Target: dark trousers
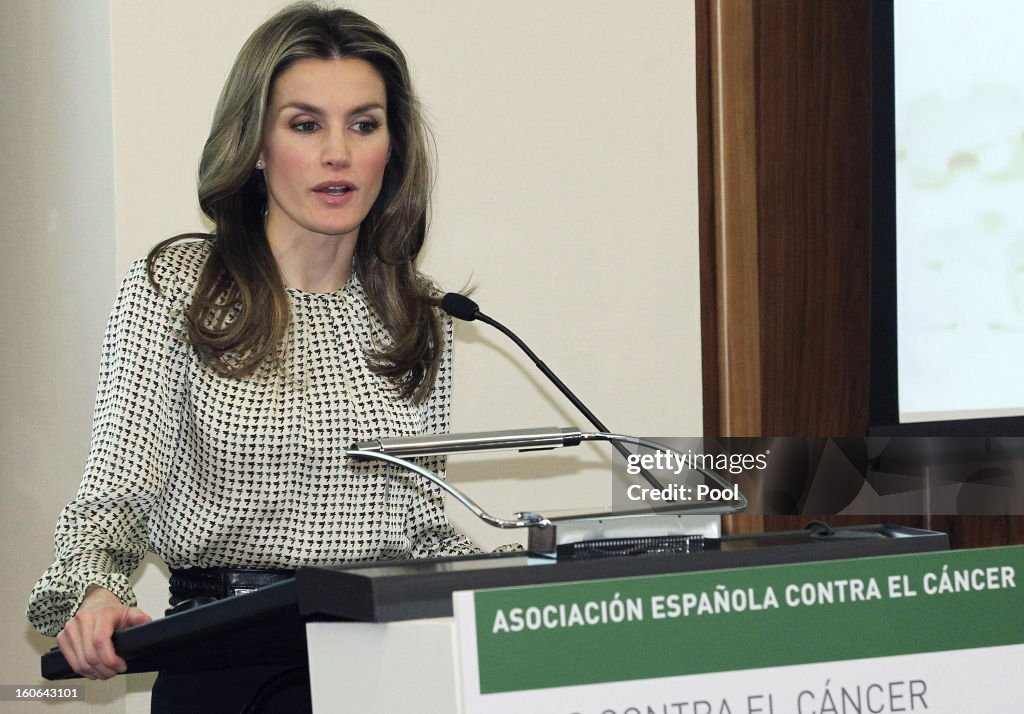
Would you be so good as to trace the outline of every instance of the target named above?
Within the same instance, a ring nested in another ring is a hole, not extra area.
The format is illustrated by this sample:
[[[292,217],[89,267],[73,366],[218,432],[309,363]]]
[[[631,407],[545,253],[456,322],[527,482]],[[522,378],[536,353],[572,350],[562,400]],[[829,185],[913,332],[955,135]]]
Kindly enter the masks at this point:
[[[160,672],[153,686],[151,704],[151,714],[301,714],[312,711],[308,667],[268,665],[222,669],[188,673]]]

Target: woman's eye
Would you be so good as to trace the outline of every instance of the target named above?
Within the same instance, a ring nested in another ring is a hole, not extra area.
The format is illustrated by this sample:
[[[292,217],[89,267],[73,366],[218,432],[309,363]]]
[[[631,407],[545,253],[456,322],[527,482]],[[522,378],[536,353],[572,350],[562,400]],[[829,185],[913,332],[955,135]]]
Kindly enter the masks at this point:
[[[317,125],[315,121],[310,120],[308,121],[295,122],[291,124],[293,130],[304,133],[309,133],[314,131],[317,129]]]
[[[356,122],[353,127],[358,133],[369,134],[376,130],[380,127],[380,122],[372,119],[364,119]]]

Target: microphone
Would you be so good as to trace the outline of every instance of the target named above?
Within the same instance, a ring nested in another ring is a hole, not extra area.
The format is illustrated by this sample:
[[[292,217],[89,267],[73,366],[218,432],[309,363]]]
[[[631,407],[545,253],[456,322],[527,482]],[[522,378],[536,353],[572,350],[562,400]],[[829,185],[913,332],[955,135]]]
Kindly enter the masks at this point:
[[[441,308],[452,317],[465,321],[472,321],[479,320],[494,327],[513,340],[541,371],[588,420],[594,427],[603,432],[610,431],[541,359],[514,333],[502,324],[480,311],[477,303],[466,296],[458,293],[446,293],[441,301]]]
[[[466,296],[458,293],[448,293],[443,296],[440,305],[442,310],[454,318],[465,321],[473,321],[478,320],[494,327],[511,339],[533,362],[538,368],[559,390],[588,420],[598,431],[606,433],[610,431],[597,417],[539,357],[511,330],[499,322],[481,312],[477,303]],[[649,473],[645,468],[641,467],[641,475],[652,486],[659,489],[663,488],[662,484]],[[620,441],[612,441],[613,445],[625,459],[631,455],[629,451]]]
[[[465,321],[472,321],[476,320],[479,314],[479,307],[477,303],[466,296],[458,293],[446,293],[441,300],[441,307],[446,313],[455,318]]]

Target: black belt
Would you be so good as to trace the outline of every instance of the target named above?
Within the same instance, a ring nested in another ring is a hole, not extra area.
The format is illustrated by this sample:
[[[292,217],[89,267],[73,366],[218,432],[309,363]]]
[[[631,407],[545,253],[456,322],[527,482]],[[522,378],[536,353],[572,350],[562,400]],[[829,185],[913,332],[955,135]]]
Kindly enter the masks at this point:
[[[186,569],[171,569],[169,582],[171,610],[166,614],[171,614],[228,597],[252,592],[262,587],[294,578],[295,570],[277,569],[191,568]]]

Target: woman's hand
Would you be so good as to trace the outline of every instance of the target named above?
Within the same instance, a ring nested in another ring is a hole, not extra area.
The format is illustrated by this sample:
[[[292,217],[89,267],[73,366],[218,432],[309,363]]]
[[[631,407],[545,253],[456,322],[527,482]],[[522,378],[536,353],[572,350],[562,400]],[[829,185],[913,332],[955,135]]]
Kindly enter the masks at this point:
[[[73,670],[88,679],[107,679],[126,670],[126,662],[116,654],[110,638],[115,631],[151,621],[151,617],[135,607],[126,607],[112,592],[94,585],[89,589],[78,611],[57,636],[57,644]]]

